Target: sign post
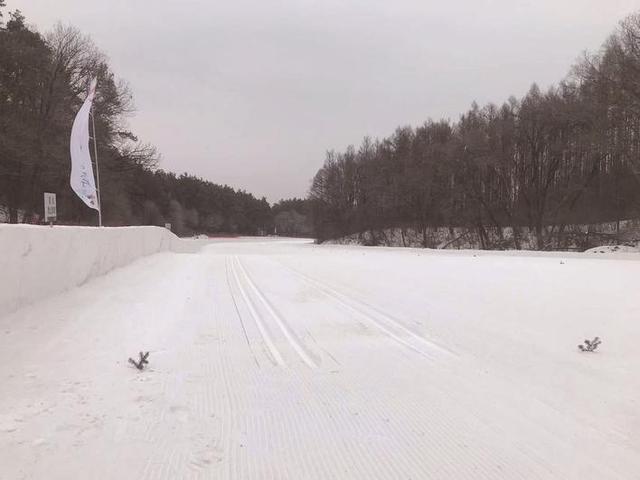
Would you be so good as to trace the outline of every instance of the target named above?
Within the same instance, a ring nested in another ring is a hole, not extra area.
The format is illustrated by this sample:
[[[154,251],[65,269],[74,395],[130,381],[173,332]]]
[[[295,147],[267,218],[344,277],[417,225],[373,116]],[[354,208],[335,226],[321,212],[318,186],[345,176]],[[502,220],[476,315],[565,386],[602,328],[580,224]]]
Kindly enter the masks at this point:
[[[55,221],[57,217],[56,194],[52,193],[44,192],[44,217],[45,223],[49,223],[51,224]]]

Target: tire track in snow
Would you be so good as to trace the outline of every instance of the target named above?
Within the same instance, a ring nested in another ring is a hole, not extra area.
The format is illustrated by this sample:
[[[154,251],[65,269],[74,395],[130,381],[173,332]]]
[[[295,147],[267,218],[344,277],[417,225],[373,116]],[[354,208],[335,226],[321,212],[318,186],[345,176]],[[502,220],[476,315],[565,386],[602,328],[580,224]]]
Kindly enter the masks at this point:
[[[241,295],[251,315],[252,316],[269,351],[275,364],[279,366],[285,366],[286,362],[277,348],[274,342],[266,328],[262,319],[241,283],[237,270],[232,260],[231,265],[231,270]]]
[[[289,343],[306,365],[313,369],[319,368],[319,364],[294,333],[281,315],[277,312],[268,300],[255,284],[247,272],[239,257],[236,256],[235,259],[238,265],[240,271],[249,286],[254,293],[275,321],[278,326]]]
[[[425,351],[410,343],[402,337],[403,334],[412,338],[425,346],[430,350],[435,350],[440,354],[450,357],[457,357],[457,354],[428,340],[405,327],[400,322],[378,308],[370,304],[341,293],[331,286],[326,283],[308,276],[280,262],[284,266],[306,282],[311,285],[336,302],[363,318],[397,342],[430,360],[435,360],[434,352]],[[391,331],[395,328],[397,332]]]

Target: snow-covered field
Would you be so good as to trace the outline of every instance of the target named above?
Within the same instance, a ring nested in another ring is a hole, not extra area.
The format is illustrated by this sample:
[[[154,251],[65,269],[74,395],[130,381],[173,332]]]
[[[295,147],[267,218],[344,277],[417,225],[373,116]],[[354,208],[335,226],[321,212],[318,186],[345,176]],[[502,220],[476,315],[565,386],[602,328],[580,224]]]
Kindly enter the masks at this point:
[[[640,260],[639,254],[534,254],[436,251],[312,245],[301,240],[221,240],[194,254],[162,253],[145,257],[73,289],[0,317],[0,479],[204,479],[640,479]],[[140,373],[126,362],[140,350],[150,350],[150,368]],[[576,344],[598,335],[604,340],[597,353],[579,353]],[[0,271],[2,287],[12,281]]]

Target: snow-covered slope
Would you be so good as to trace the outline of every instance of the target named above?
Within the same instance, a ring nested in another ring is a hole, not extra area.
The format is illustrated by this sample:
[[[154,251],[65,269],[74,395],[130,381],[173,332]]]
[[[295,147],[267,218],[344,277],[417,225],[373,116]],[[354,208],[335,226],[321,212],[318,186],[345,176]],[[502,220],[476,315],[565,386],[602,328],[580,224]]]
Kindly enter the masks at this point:
[[[128,227],[110,228],[18,225],[0,224],[0,271],[3,281],[0,291],[0,314],[12,311],[24,305],[82,284],[92,278],[106,273],[115,268],[123,266],[142,256],[164,251],[192,251],[194,243],[180,239],[166,229],[158,227]]]
[[[304,242],[226,239],[187,256],[168,252],[146,257],[63,293],[0,318],[0,479],[66,479],[80,478],[154,480],[199,479],[278,480],[375,479],[484,480],[637,480],[640,469],[640,348],[640,297],[638,293],[640,258],[637,254],[571,254],[472,252],[309,245]],[[126,362],[141,350],[151,351],[149,368],[140,373]],[[577,344],[598,335],[604,341],[595,353],[580,353]]]

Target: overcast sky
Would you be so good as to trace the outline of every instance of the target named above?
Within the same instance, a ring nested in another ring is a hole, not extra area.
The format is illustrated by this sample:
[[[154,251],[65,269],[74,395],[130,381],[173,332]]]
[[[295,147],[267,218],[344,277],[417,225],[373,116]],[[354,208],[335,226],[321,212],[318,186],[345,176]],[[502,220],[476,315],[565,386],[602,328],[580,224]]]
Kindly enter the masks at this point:
[[[130,120],[132,130],[144,140],[156,145],[163,156],[161,167],[171,171],[192,173],[210,180],[246,190],[272,201],[285,197],[306,195],[312,177],[323,162],[325,151],[359,143],[363,136],[384,137],[400,125],[418,125],[430,117],[456,119],[474,101],[500,103],[512,95],[522,96],[535,80],[543,89],[563,78],[583,50],[596,50],[623,17],[640,7],[635,0],[227,0],[7,0],[9,9],[20,8],[29,22],[44,31],[57,21],[73,24],[92,36],[99,47],[109,56],[115,74],[131,83],[138,114]]]

